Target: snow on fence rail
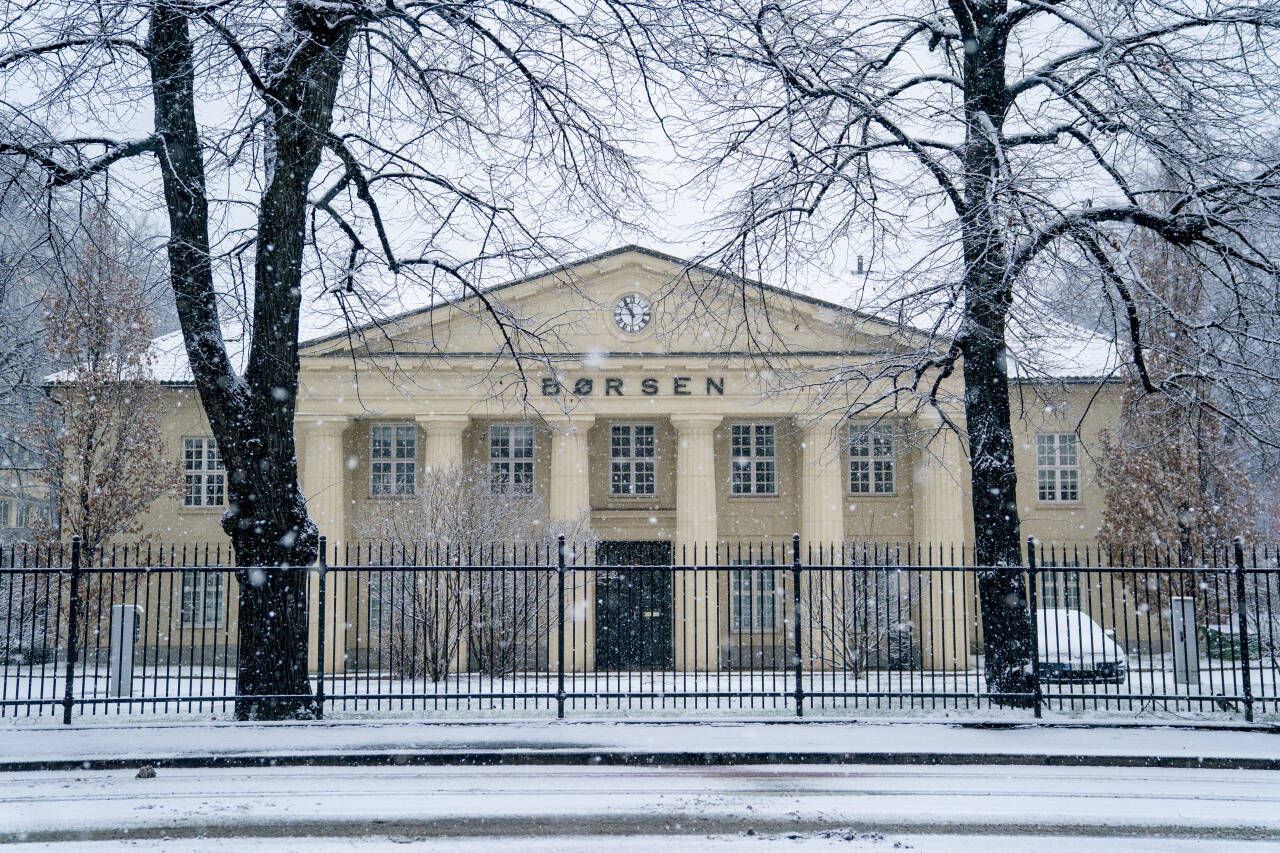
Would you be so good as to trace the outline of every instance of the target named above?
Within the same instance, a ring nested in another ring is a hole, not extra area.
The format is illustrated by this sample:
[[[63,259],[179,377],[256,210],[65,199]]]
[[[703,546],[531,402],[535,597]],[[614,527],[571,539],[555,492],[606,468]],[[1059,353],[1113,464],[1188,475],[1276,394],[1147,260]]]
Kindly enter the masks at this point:
[[[971,566],[965,549],[887,545],[803,548],[797,541],[681,549],[659,562],[648,553],[535,544],[461,548],[352,545],[328,550],[317,566],[281,569],[308,573],[310,703],[316,712],[581,712],[758,710],[794,714],[810,712],[987,710],[1017,702],[1041,713],[1180,714],[1247,718],[1279,712],[1280,572],[1274,548],[1200,554],[1029,546],[1026,567],[999,569]],[[238,572],[226,547],[107,548],[86,561],[73,549],[20,547],[0,550],[0,716],[144,713],[229,712],[236,698]],[[987,571],[1021,571],[1027,578],[1036,642],[1034,694],[992,694],[982,676],[982,622],[977,600],[978,576]]]

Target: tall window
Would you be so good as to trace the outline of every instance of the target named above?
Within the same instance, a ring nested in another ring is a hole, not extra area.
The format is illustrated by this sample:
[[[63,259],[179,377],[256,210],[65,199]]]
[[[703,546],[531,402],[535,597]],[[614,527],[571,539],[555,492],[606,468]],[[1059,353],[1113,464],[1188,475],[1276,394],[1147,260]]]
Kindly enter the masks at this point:
[[[182,576],[181,601],[181,619],[183,624],[192,625],[217,625],[223,608],[224,588],[224,576],[223,572],[203,571],[183,571]]]
[[[890,426],[878,424],[870,426],[851,424],[849,430],[849,492],[856,494],[894,494],[896,486],[895,479],[895,463],[893,434]]]
[[[776,451],[775,428],[769,424],[736,424],[731,426],[731,443],[732,473],[731,492],[735,495],[771,495],[777,493]]]
[[[225,503],[226,475],[222,459],[215,440],[211,438],[185,438],[183,455],[185,482],[183,504],[190,507],[209,506],[220,506]]]
[[[532,426],[527,424],[499,424],[490,426],[489,436],[490,482],[492,494],[532,494],[534,487],[534,439]]]
[[[10,501],[6,500],[0,500],[0,527],[9,527],[10,515]]]
[[[1080,576],[1078,571],[1058,571],[1046,570],[1041,573],[1042,583],[1042,608],[1047,609],[1063,608],[1072,609],[1079,609],[1081,601]]]
[[[655,491],[655,428],[651,425],[611,425],[611,495],[653,495]]]
[[[731,569],[730,574],[731,596],[731,626],[734,631],[771,631],[775,629],[777,604],[775,569]],[[743,565],[751,565],[750,560],[735,561]]]
[[[1067,502],[1079,500],[1079,468],[1078,439],[1074,433],[1042,433],[1037,435],[1037,477],[1038,499],[1045,502]]]
[[[371,496],[414,495],[416,481],[416,447],[417,425],[389,424],[374,424],[371,430]]]
[[[27,529],[31,527],[32,515],[31,505],[25,503],[19,502],[16,507],[14,527],[18,529]]]

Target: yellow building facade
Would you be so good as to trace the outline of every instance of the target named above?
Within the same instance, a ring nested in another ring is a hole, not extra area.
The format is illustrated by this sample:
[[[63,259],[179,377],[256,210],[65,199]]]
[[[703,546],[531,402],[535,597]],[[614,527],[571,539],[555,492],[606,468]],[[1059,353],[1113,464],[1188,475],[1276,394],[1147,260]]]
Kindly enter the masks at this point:
[[[629,247],[486,291],[484,300],[474,297],[398,316],[362,333],[314,337],[303,344],[296,423],[301,482],[312,518],[339,553],[393,502],[413,500],[433,472],[467,461],[489,472],[495,492],[535,494],[551,519],[586,520],[604,547],[632,548],[640,562],[704,562],[711,546],[726,554],[799,535],[805,552],[870,542],[920,546],[927,564],[952,564],[973,539],[968,472],[962,442],[929,405],[889,393],[889,379],[875,377],[906,344],[901,330],[827,302],[760,285],[722,279],[660,253]],[[1118,414],[1120,386],[1106,377],[1107,353],[1085,340],[1042,380],[1013,382],[1014,428],[1023,532],[1049,542],[1091,542],[1105,512],[1092,454]],[[169,377],[165,442],[187,470],[185,493],[156,503],[144,523],[153,538],[168,542],[221,542],[226,476],[194,388],[178,362]],[[675,577],[670,588],[675,610],[698,614],[694,622],[726,623],[719,633],[686,623],[672,638],[676,664],[696,670],[720,666],[723,649],[699,647],[692,638],[709,634],[727,642],[729,590],[700,595],[693,580]],[[951,621],[925,633],[950,636],[950,647],[922,650],[934,663],[963,666],[974,643],[973,593],[939,572],[916,618]],[[958,370],[939,398],[947,419],[963,427]],[[573,669],[591,669],[595,642],[574,642]],[[585,584],[573,594],[588,611],[596,596]],[[341,610],[352,593],[335,591],[331,608]],[[589,614],[574,616],[589,635],[596,620]]]

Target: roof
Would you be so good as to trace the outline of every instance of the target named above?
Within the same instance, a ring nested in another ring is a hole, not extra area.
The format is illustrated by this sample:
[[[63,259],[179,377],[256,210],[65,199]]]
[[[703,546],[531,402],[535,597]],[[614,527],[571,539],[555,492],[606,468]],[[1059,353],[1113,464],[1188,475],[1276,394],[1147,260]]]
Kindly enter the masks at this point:
[[[1114,342],[1105,336],[1067,323],[1054,321],[1051,332],[1023,333],[1010,345],[1013,353],[1010,375],[1021,379],[1104,380],[1113,377],[1120,359]],[[831,301],[743,277],[641,246],[629,244],[485,288],[482,294],[492,296],[539,279],[579,270],[625,254],[642,255],[690,271],[728,278],[739,283],[834,312],[879,323],[891,321]],[[300,347],[306,348],[409,319],[477,299],[476,293],[458,299],[438,297],[350,330],[338,312],[326,312],[322,306],[304,307],[300,333]],[[191,384],[193,380],[181,332],[173,332],[154,339],[152,349],[154,378],[166,384]],[[249,340],[240,325],[224,324],[224,337],[232,364],[243,370]],[[53,374],[46,381],[57,382],[64,374]]]

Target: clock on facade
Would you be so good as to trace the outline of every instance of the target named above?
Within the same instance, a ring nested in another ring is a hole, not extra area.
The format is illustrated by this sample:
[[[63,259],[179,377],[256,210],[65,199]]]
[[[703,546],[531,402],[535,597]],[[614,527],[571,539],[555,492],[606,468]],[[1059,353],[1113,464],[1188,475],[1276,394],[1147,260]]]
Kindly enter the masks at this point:
[[[649,302],[639,294],[630,294],[621,298],[615,306],[613,315],[616,325],[625,332],[636,333],[646,328],[651,319],[651,307]]]

